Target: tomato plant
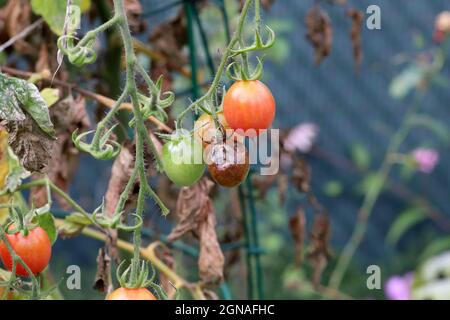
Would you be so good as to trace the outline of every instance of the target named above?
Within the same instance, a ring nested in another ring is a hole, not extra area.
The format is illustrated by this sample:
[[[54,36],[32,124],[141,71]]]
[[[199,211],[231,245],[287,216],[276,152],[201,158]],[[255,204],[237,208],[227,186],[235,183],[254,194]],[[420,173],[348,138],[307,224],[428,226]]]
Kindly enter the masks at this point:
[[[251,129],[256,130],[257,136],[261,130],[268,129],[272,124],[275,114],[276,105],[275,100],[269,88],[257,79],[250,81],[237,81],[230,87],[225,96],[223,109],[225,118],[231,129],[240,129],[245,131]],[[248,131],[245,136],[251,136],[256,135]]]
[[[215,181],[220,185],[226,187],[235,187],[244,181],[247,176],[249,169],[249,158],[248,153],[244,145],[238,142],[231,143],[224,143],[216,144],[208,148],[206,157],[208,165],[208,170]]]
[[[169,141],[163,146],[161,159],[165,172],[171,181],[180,186],[190,186],[200,179],[203,174],[206,165],[203,162],[203,153],[202,146],[199,141],[190,134],[186,132],[179,132],[171,135]]]
[[[109,295],[108,294],[107,300],[157,300],[157,299],[148,289],[144,288],[124,288],[122,287],[115,290]]]
[[[13,234],[7,234],[6,237],[11,245],[15,253],[19,256],[35,275],[43,271],[49,263],[51,256],[51,242],[45,230],[40,227],[36,227],[36,228],[29,230],[27,235],[24,235],[21,231]],[[0,258],[8,270],[12,271],[12,258],[4,242],[0,242]],[[24,267],[20,264],[17,264],[16,274],[20,276],[28,276],[28,274]]]
[[[215,270],[199,269],[200,281],[190,284],[156,256],[157,241],[143,249],[142,242],[146,200],[151,197],[165,217],[170,211],[154,190],[150,182],[150,172],[163,171],[177,186],[191,186],[201,178],[205,169],[203,147],[213,146],[213,161],[209,169],[217,183],[226,186],[234,186],[244,180],[249,170],[248,155],[243,145],[230,147],[222,143],[216,144],[222,130],[229,128],[224,113],[218,112],[223,104],[220,86],[227,68],[241,61],[248,69],[247,53],[271,47],[274,40],[273,32],[268,26],[269,41],[263,41],[260,24],[260,0],[245,0],[242,6],[237,31],[230,38],[209,88],[204,93],[192,91],[196,98],[176,116],[174,128],[168,125],[169,115],[168,108],[175,102],[175,94],[165,89],[168,85],[161,75],[155,82],[151,76],[155,75],[142,64],[141,56],[149,50],[138,50],[127,15],[129,7],[124,0],[109,1],[101,10],[105,17],[109,17],[107,10],[109,5],[113,14],[94,29],[80,35],[81,13],[89,10],[89,0],[83,10],[72,10],[63,3],[47,11],[46,1],[30,1],[32,12],[42,17],[32,24],[23,37],[14,37],[3,45],[1,51],[19,39],[27,42],[26,35],[35,28],[42,27],[45,32],[38,32],[28,49],[39,49],[37,74],[7,66],[0,69],[0,97],[5,100],[0,109],[0,163],[0,258],[5,268],[14,272],[5,272],[5,289],[33,299],[42,299],[51,294],[60,295],[54,290],[42,290],[40,274],[47,266],[51,257],[51,246],[59,234],[65,237],[83,235],[105,241],[105,247],[99,250],[98,263],[101,288],[110,288],[114,263],[116,263],[119,288],[106,299],[156,300],[155,296],[145,288],[151,288],[159,300],[171,297],[155,282],[156,271],[149,277],[149,267],[154,263],[162,274],[179,289],[184,288],[196,299],[205,299],[207,294],[204,288],[215,285],[222,279],[224,263],[220,246],[206,249],[205,243],[218,240],[212,223],[202,226],[200,240],[199,266],[203,264],[202,260],[215,258]],[[101,205],[91,212],[85,209],[67,193],[80,150],[99,160],[114,160],[107,192]],[[108,60],[108,66],[118,67],[114,74],[124,83],[109,83],[104,94],[118,96],[116,100],[92,91],[91,87],[80,84],[76,69],[68,69],[64,61],[80,67],[94,63],[97,57],[96,46],[98,37],[105,32],[118,33],[110,39],[121,39],[124,57],[102,53]],[[93,128],[89,123],[89,116],[85,99],[93,100],[110,109]],[[255,44],[246,47],[243,30],[252,4],[255,9]],[[205,112],[191,131],[186,131],[181,119],[190,112]],[[108,266],[101,263],[120,248],[133,254],[129,265],[117,255]],[[207,190],[214,184],[205,178],[198,212],[211,203]],[[15,12],[24,11],[29,2],[10,1],[8,8]],[[56,220],[52,213],[53,201],[58,201],[64,219]],[[244,80],[256,80],[262,72],[262,61],[258,59],[259,64],[251,78],[244,76]],[[194,3],[185,2],[186,14],[191,15],[198,9]],[[133,232],[132,243],[120,238],[123,232]],[[22,198],[24,190],[30,191],[30,208]],[[38,41],[51,38],[50,30],[54,33],[54,46]],[[158,137],[168,137],[168,141],[161,147]],[[130,115],[118,116],[119,110],[130,110]],[[46,60],[55,53],[57,64]],[[8,233],[4,225],[16,225]],[[185,77],[184,66],[180,65],[181,74]],[[28,277],[24,282],[16,276]],[[28,230],[30,222],[36,227]],[[124,69],[125,77],[118,75]],[[70,77],[66,77],[66,71],[70,71]]]

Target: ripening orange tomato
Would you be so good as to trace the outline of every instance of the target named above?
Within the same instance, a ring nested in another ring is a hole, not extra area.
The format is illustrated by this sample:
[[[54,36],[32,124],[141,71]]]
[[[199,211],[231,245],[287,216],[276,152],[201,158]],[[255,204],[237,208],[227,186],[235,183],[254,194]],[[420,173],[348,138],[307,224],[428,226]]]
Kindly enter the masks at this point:
[[[216,137],[216,126],[214,120],[212,116],[204,112],[195,122],[194,127],[195,134],[195,138],[202,142],[203,147],[215,143]],[[224,130],[229,129],[229,127],[224,116],[223,112],[218,112],[217,115],[219,123],[221,124]]]
[[[157,299],[148,289],[144,288],[134,288],[136,289],[124,288],[122,287],[115,290],[109,295],[108,294],[107,300],[157,300]]]
[[[269,88],[257,79],[250,81],[238,81],[233,84],[226,93],[224,100],[223,109],[225,118],[230,128],[236,130],[240,129],[244,131],[252,129],[257,132],[246,132],[245,135],[251,137],[260,134],[261,130],[268,129],[272,124],[275,114],[276,105],[275,100]]]

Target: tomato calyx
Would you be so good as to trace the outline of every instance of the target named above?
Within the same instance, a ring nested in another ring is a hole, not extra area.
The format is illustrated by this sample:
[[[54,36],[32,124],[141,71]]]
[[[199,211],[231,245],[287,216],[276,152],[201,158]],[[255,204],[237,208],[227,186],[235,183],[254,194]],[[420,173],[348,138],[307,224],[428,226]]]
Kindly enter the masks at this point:
[[[132,232],[140,228],[143,224],[143,218],[136,214],[130,214],[137,222],[133,225],[130,226],[123,223],[121,218],[124,213],[124,211],[119,212],[110,217],[106,214],[104,198],[102,203],[99,207],[95,209],[92,215],[92,219],[95,223],[104,228],[111,229],[121,230],[127,232]]]
[[[248,68],[241,66],[241,64],[236,61],[229,64],[226,70],[226,73],[229,78],[235,81],[253,81],[261,79],[263,72],[263,63],[262,58],[256,57],[257,61],[257,65],[252,73],[249,72]]]
[[[126,289],[132,290],[136,290],[145,288],[149,287],[153,289],[157,294],[161,298],[165,299],[167,296],[163,289],[157,284],[154,281],[156,277],[156,273],[154,268],[152,264],[145,261],[139,261],[138,263],[137,274],[133,276],[131,273],[132,271],[133,263],[137,263],[135,261],[131,261],[130,265],[123,270],[126,261],[124,260],[118,267],[116,273],[117,278],[121,288]]]

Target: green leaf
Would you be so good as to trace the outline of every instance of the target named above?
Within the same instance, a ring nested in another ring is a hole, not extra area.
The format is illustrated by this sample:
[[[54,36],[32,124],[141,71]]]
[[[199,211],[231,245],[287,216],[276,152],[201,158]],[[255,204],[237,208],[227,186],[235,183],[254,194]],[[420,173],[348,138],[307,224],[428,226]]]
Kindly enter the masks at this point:
[[[61,237],[70,237],[75,236],[82,232],[83,228],[87,226],[92,224],[90,220],[90,219],[79,213],[75,212],[65,217],[64,222],[59,228],[58,232]]]
[[[58,35],[62,35],[64,24],[66,12],[66,0],[31,0],[31,4],[33,12],[38,15],[42,16],[45,21],[53,32]],[[72,5],[80,6],[81,12],[84,12],[88,10],[90,6],[90,0],[73,0]]]
[[[450,142],[450,131],[447,126],[447,125],[427,115],[423,114],[419,114],[410,118],[409,122],[415,126],[420,126],[426,128],[432,132],[443,141],[447,143]]]
[[[23,121],[27,118],[25,112],[32,117],[41,130],[53,137],[55,133],[54,128],[49,115],[48,108],[37,87],[33,84],[21,79],[10,77],[0,73],[0,100],[2,104],[0,108],[0,119],[8,121]]]
[[[58,101],[59,97],[59,89],[49,88],[44,88],[40,93],[47,105],[50,107]]]
[[[353,162],[358,169],[362,171],[369,169],[370,165],[370,154],[366,147],[360,144],[354,144],[351,149],[351,157]]]
[[[408,95],[420,82],[423,78],[425,70],[416,65],[410,65],[392,80],[389,88],[389,92],[392,97],[398,99],[402,99]]]
[[[53,216],[50,212],[46,212],[37,216],[37,222],[40,227],[45,230],[49,237],[52,244],[56,241],[57,237],[57,231],[55,223]]]
[[[424,260],[434,256],[446,250],[450,250],[450,237],[444,237],[433,241],[424,248],[420,256],[420,260]]]
[[[386,237],[386,240],[390,245],[395,246],[402,236],[410,229],[414,226],[426,219],[426,216],[424,212],[423,208],[413,207],[402,212],[395,220],[391,226]]]
[[[13,192],[21,185],[22,181],[30,176],[30,173],[21,166],[19,160],[10,147],[8,147],[8,174],[6,179],[5,184],[2,190],[0,190],[0,196],[8,192]]]
[[[342,192],[343,188],[341,183],[338,181],[330,181],[326,183],[323,188],[323,192],[328,196],[331,197],[335,197],[339,196]]]
[[[376,191],[383,188],[384,181],[383,177],[376,173],[371,173],[366,176],[357,187],[357,191],[362,194],[366,194],[367,193]]]

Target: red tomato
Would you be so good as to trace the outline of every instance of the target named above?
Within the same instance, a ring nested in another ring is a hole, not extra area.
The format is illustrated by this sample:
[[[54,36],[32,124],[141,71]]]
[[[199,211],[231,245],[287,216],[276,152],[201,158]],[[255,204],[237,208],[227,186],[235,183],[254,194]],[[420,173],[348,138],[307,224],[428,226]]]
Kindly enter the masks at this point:
[[[238,81],[233,84],[225,94],[223,109],[226,121],[230,127],[235,130],[241,129],[245,131],[249,129],[256,129],[256,134],[248,132],[244,135],[252,137],[259,134],[261,130],[268,129],[272,124],[275,114],[276,105],[275,100],[270,90],[260,81],[256,80],[252,81]]]
[[[6,236],[16,254],[21,257],[24,262],[31,270],[35,275],[43,271],[49,263],[51,256],[51,242],[46,232],[41,227],[37,227],[29,231],[28,236],[24,236],[20,231],[14,234],[7,234]],[[0,257],[3,263],[8,270],[12,271],[12,258],[3,240],[0,244]],[[27,272],[21,264],[17,264],[16,269],[16,274],[20,276],[28,276]]]
[[[119,288],[115,290],[109,295],[108,294],[107,300],[157,300],[157,299],[150,291],[145,288],[130,289],[128,288]]]

